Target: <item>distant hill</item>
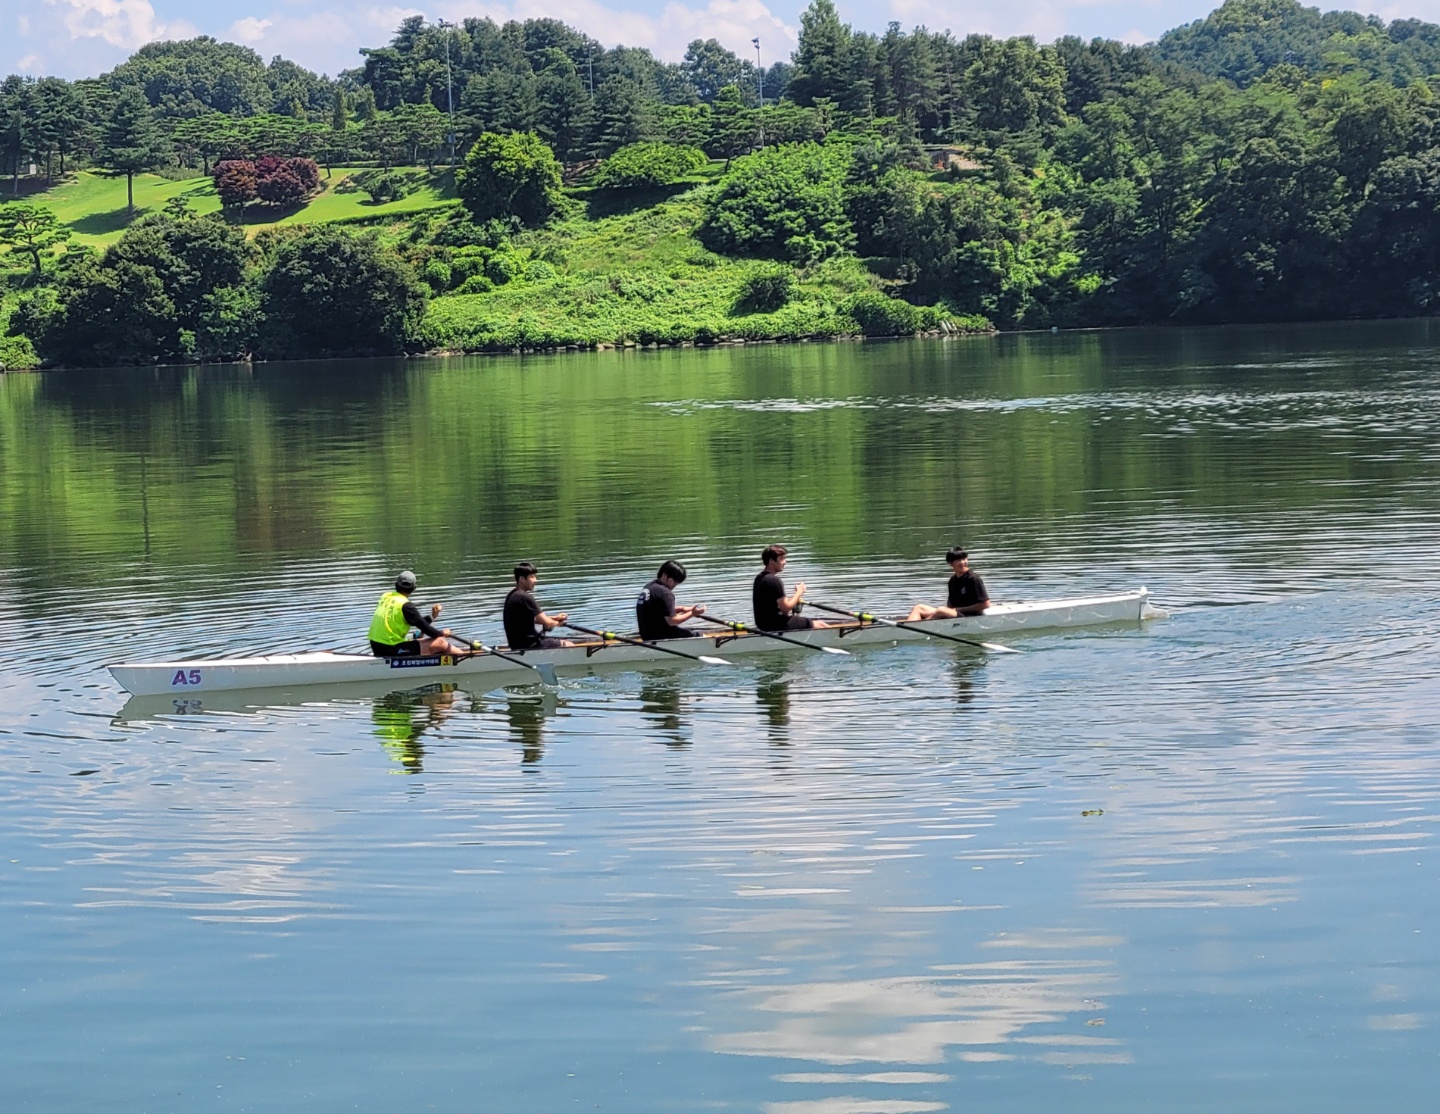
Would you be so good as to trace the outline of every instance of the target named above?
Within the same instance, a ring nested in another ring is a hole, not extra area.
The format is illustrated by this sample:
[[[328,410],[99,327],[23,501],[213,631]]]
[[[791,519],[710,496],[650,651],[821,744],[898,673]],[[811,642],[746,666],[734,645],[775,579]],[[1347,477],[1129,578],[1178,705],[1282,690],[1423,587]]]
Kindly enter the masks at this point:
[[[1205,18],[1167,32],[1151,49],[1156,60],[1178,64],[1210,76],[1230,80],[1242,88],[1261,80],[1270,69],[1288,63],[1310,74],[1359,72],[1402,88],[1440,75],[1440,25],[1409,19],[1386,22],[1378,17],[1343,11],[1322,12],[1293,0],[1229,0]]]

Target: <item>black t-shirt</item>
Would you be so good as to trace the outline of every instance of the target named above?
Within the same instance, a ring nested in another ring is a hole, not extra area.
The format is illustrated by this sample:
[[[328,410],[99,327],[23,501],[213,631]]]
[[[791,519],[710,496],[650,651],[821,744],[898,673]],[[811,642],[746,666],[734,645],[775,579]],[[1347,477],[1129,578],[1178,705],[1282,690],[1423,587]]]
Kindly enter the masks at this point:
[[[636,607],[637,628],[642,639],[651,640],[667,639],[675,636],[675,631],[671,621],[676,611],[676,601],[672,590],[656,579],[647,584],[637,598]]]
[[[537,631],[537,617],[543,612],[532,593],[517,587],[508,594],[504,602],[502,616],[508,646],[513,649],[525,649],[539,646],[541,636]]]
[[[947,606],[958,609],[988,601],[988,595],[982,579],[972,570],[967,570],[964,574],[954,575],[949,579]]]
[[[787,617],[781,613],[777,603],[786,596],[783,582],[778,574],[762,570],[754,579],[752,591],[752,601],[755,626],[762,630],[777,631],[786,629]]]

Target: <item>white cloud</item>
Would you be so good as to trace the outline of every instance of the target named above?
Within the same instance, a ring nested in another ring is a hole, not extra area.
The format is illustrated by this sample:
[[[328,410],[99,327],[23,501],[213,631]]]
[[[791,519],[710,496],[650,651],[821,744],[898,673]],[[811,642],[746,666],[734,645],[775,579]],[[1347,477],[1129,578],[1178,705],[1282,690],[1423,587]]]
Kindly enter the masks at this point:
[[[112,46],[132,50],[148,42],[164,38],[186,38],[196,34],[195,28],[188,22],[161,23],[156,18],[155,10],[149,0],[46,0],[47,4],[59,7],[62,11],[64,24],[72,39],[99,39]]]
[[[246,17],[235,22],[226,33],[225,38],[232,41],[245,44],[251,44],[261,41],[267,28],[273,26],[273,21],[269,19],[259,19],[255,17]]]
[[[790,56],[798,35],[761,0],[711,0],[703,7],[694,7],[672,0],[657,15],[611,7],[596,0],[513,0],[513,4],[451,0],[427,12],[411,7],[389,6],[346,11],[327,9],[294,16],[283,10],[245,17],[234,22],[223,37],[246,44],[266,55],[280,54],[309,67],[331,73],[360,65],[359,48],[383,45],[407,16],[424,15],[431,21],[443,18],[453,21],[487,16],[499,22],[537,18],[558,18],[608,45],[647,47],[665,60],[679,60],[692,39],[714,37],[746,58],[753,55],[752,38],[761,37],[767,63]],[[65,0],[69,2],[143,3],[147,0]]]
[[[41,59],[39,55],[35,54],[27,54],[19,59],[16,63],[16,68],[23,73],[27,73],[38,68]]]
[[[17,17],[16,24],[18,34],[23,37],[29,34],[31,27],[31,23],[28,16],[22,14]]]
[[[715,38],[744,58],[753,54],[752,39],[760,36],[767,60],[787,58],[797,42],[797,30],[789,26],[761,0],[710,0],[702,7],[691,7],[674,0],[664,6],[659,15],[609,7],[595,0],[515,0],[510,5],[482,2],[478,6],[470,3],[443,3],[438,14],[456,20],[469,16],[488,16],[499,22],[509,19],[559,18],[606,44],[646,47],[664,60],[679,61],[691,40]]]

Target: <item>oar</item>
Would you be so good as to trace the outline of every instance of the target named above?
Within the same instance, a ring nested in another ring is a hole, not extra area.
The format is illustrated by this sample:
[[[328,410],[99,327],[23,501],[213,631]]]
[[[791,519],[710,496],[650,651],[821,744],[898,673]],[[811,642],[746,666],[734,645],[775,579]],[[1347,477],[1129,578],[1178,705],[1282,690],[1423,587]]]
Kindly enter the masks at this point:
[[[690,660],[696,660],[713,665],[733,665],[734,663],[726,659],[707,655],[694,655],[660,645],[656,642],[632,638],[609,631],[597,630],[567,622],[562,625],[574,630],[599,638],[603,641],[615,641],[655,650]]]
[[[457,635],[456,638],[468,644],[471,648],[471,653],[459,656],[466,657],[485,652],[538,673],[543,684],[548,687],[558,687],[559,683],[553,664],[547,662],[535,663],[527,662],[518,657],[489,648],[478,642]]]
[[[1021,651],[1002,645],[969,639],[915,627],[908,623],[882,618],[866,612],[857,612],[825,605],[812,601],[807,601],[809,605],[823,611],[855,618],[863,624],[867,622],[879,625],[914,631],[925,636],[965,644],[995,652],[1008,653],[1021,653]]]
[[[759,635],[804,648],[830,654],[849,656],[849,651],[834,647],[818,646],[773,632],[763,630],[738,622],[723,620],[705,615],[698,618],[726,627],[738,633]]]

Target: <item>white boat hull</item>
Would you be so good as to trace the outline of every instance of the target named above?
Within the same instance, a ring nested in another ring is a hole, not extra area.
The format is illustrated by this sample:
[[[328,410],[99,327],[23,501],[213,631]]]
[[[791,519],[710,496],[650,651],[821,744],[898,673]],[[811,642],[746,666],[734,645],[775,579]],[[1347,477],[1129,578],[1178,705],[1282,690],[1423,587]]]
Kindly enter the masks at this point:
[[[534,671],[490,653],[459,657],[391,658],[319,652],[237,658],[118,664],[108,667],[120,686],[135,696],[184,696],[206,692],[351,684],[389,685],[392,689],[413,688],[436,682],[482,678],[488,683],[515,683],[535,678]],[[934,620],[904,628],[854,624],[785,634],[789,640],[848,649],[865,644],[930,641],[923,631],[976,639],[1005,633],[1134,622],[1160,614],[1150,609],[1146,589],[1126,593],[1055,601],[997,604],[981,616]],[[527,662],[552,664],[558,672],[585,673],[597,665],[634,665],[681,660],[653,646],[608,642],[518,653]],[[735,635],[719,628],[704,639],[672,640],[661,645],[684,654],[708,654],[732,657],[800,649],[785,642],[755,634]]]

